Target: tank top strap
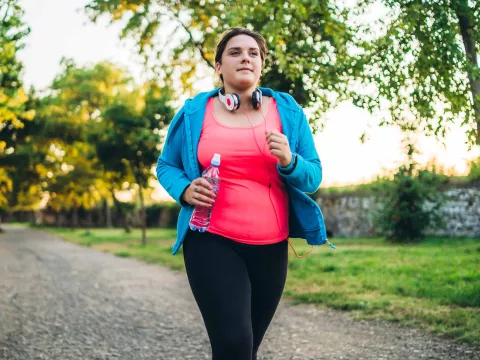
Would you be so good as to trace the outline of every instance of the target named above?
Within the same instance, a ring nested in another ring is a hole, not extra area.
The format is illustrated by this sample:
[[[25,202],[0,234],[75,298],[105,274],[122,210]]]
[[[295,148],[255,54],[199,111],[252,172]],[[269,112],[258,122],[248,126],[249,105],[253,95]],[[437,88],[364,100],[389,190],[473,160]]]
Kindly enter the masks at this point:
[[[206,109],[206,111],[204,119],[204,126],[208,126],[213,124],[215,123],[214,118],[214,97],[210,97],[207,102]]]

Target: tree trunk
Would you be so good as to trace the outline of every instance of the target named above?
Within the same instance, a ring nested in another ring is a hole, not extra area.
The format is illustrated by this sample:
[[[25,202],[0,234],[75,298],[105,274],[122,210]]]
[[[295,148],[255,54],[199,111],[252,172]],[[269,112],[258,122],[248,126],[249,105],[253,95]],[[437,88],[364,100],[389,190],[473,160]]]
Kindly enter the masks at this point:
[[[141,209],[141,215],[142,235],[142,245],[146,246],[146,212],[143,195],[142,187],[140,185],[139,188],[139,194]]]
[[[131,229],[130,222],[128,214],[125,214],[124,217],[124,229],[126,233],[131,233]]]
[[[106,227],[109,228],[113,228],[112,219],[111,209],[108,203],[107,197],[106,199],[105,197],[103,201],[104,205],[106,221]]]
[[[468,7],[466,0],[462,5],[457,6],[455,10],[458,18],[459,26],[463,41],[468,62],[471,66],[468,76],[473,102],[474,116],[476,124],[476,140],[478,145],[480,145],[480,78],[474,78],[473,74],[476,69],[478,73],[478,64],[473,24],[471,19],[472,13]]]
[[[131,230],[127,214],[123,213],[121,208],[119,204],[119,202],[115,196],[115,193],[113,188],[110,189],[112,196],[113,202],[116,208],[117,212],[117,214],[121,216],[123,219],[123,223],[124,229],[126,233],[130,233],[132,231]]]
[[[2,226],[2,218],[0,214],[0,233],[4,232]]]
[[[86,235],[90,234],[93,223],[92,213],[92,209],[90,209],[88,210],[87,221],[87,225],[85,229],[85,233]]]
[[[72,220],[72,227],[74,228],[78,228],[78,207],[76,202],[75,202],[73,207]]]

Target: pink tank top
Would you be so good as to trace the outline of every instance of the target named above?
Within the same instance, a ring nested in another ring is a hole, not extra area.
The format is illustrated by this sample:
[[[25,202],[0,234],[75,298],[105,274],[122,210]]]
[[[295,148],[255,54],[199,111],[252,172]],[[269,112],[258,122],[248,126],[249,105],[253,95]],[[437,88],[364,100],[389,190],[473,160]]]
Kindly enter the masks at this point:
[[[208,231],[246,244],[272,244],[288,238],[288,194],[286,188],[277,171],[277,159],[271,154],[266,142],[265,129],[270,130],[275,129],[281,132],[281,123],[275,101],[272,97],[265,117],[266,121],[252,127],[230,127],[219,122],[214,113],[213,98],[209,98],[207,105],[204,122],[198,147],[198,158],[202,171],[209,166],[214,153],[221,153],[220,178],[221,176],[220,188],[212,212],[210,225]]]

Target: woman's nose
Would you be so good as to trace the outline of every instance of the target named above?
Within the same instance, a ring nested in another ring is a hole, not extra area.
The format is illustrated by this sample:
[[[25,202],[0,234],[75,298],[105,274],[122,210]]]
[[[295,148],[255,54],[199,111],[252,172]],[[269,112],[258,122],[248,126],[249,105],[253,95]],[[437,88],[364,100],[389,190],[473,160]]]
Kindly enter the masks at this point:
[[[250,58],[248,52],[248,51],[246,52],[242,52],[242,62],[250,62]]]

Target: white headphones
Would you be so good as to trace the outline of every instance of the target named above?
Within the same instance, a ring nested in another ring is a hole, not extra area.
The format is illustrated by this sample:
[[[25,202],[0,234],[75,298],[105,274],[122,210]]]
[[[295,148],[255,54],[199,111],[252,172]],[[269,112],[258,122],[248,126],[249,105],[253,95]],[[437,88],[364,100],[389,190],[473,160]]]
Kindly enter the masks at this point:
[[[219,100],[225,105],[225,107],[230,111],[239,109],[240,105],[240,96],[235,93],[227,94],[225,95],[221,92],[225,90],[223,88],[218,91]],[[252,94],[252,105],[254,109],[261,109],[262,103],[262,93],[260,89],[256,88]]]

